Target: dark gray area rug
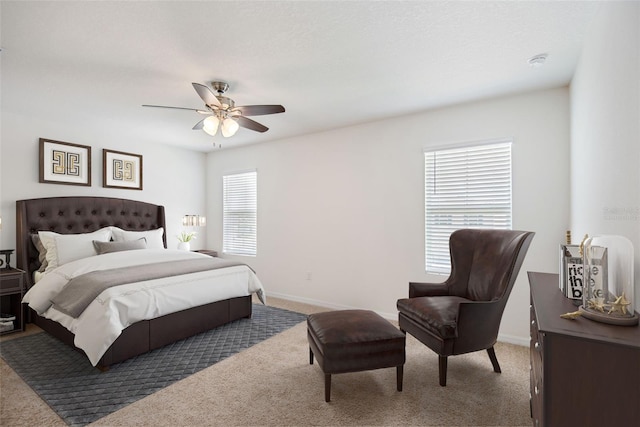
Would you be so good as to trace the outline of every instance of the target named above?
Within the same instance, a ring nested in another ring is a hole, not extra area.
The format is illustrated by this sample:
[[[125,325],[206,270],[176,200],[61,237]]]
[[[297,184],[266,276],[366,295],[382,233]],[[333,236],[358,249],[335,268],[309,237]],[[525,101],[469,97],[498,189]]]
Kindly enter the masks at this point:
[[[0,355],[17,373],[32,388],[71,426],[84,426],[188,376],[290,328],[306,319],[306,315],[282,309],[254,304],[252,318],[238,320],[231,323],[177,342],[110,367],[109,371],[103,372],[92,366],[84,354],[73,349],[46,333],[40,333],[0,343]]]

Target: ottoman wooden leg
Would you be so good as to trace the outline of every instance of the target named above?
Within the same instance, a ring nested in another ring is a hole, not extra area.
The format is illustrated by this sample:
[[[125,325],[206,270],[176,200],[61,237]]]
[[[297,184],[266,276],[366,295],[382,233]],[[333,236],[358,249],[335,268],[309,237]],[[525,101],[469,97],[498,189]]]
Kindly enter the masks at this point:
[[[397,391],[402,391],[403,385],[403,365],[398,365],[397,368]]]
[[[325,374],[325,400],[326,402],[330,402],[331,387],[331,374]]]

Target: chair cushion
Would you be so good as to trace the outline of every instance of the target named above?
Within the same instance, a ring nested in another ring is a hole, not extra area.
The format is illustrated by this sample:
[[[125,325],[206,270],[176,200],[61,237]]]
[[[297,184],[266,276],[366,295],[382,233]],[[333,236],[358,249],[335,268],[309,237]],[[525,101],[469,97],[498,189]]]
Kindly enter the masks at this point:
[[[436,297],[421,297],[401,299],[397,300],[397,307],[400,312],[411,319],[420,324],[437,336],[443,339],[449,339],[457,337],[457,319],[460,303],[470,301],[468,299],[456,296],[438,296]]]

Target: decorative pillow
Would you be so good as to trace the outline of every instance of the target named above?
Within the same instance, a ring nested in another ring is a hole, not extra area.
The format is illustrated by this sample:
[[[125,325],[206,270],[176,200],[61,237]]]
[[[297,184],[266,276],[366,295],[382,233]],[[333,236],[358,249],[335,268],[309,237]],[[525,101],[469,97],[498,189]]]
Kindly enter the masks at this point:
[[[46,250],[46,256],[47,266],[44,272],[48,272],[71,261],[96,255],[95,249],[93,245],[94,240],[108,242],[111,238],[111,227],[106,227],[91,233],[75,234],[61,234],[53,232],[41,231],[38,234],[42,244]]]
[[[143,231],[127,231],[116,227],[112,227],[113,236],[113,240],[117,242],[137,240],[143,237],[146,239],[147,247],[149,249],[165,249],[163,239],[164,229],[161,227],[155,230]]]
[[[40,263],[40,268],[36,271],[40,272],[44,272],[46,269],[48,264],[46,258],[46,249],[42,243],[40,238],[38,234],[32,234],[31,237],[34,245],[38,251],[39,255],[38,259]]]
[[[94,248],[95,248],[98,255],[114,252],[143,249],[147,248],[146,238],[142,237],[142,238],[136,240],[124,241],[113,241],[109,242],[93,241]]]

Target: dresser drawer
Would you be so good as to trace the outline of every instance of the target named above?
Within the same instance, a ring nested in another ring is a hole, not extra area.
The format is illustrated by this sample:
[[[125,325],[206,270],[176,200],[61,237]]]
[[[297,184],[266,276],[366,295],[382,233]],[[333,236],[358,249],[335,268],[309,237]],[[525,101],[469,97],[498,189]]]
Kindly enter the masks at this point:
[[[540,333],[532,334],[530,345],[530,354],[532,365],[534,367],[538,366],[542,366],[543,344],[543,337]]]
[[[543,355],[543,337],[538,328],[538,322],[536,317],[535,308],[536,307],[530,306],[530,401],[532,424],[534,427],[541,426],[543,422]]]
[[[542,390],[537,384],[537,375],[533,369],[530,374],[531,391],[530,394],[530,405],[532,421],[532,425],[536,427],[540,426],[542,422]]]
[[[544,336],[540,333],[538,329],[538,325],[534,309],[531,313],[530,330],[530,361],[532,368],[540,372],[542,368],[543,340]]]

